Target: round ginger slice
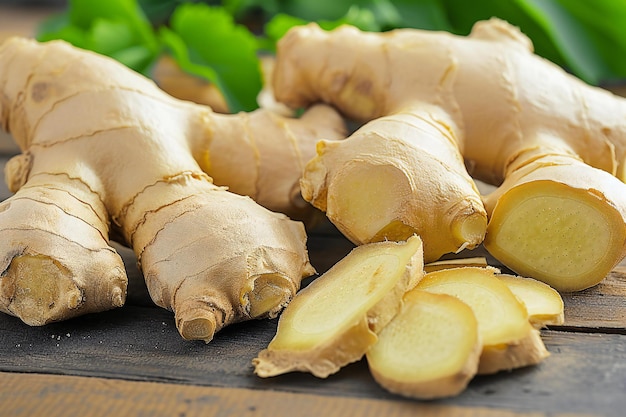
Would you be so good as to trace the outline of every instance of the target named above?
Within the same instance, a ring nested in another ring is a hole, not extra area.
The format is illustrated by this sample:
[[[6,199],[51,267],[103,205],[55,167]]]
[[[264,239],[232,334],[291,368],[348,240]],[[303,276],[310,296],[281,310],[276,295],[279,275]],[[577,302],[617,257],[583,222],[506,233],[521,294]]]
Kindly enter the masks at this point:
[[[547,325],[560,325],[564,323],[564,305],[563,300],[558,292],[547,284],[539,280],[506,274],[498,274],[498,278],[506,284],[509,288],[525,305],[529,315],[529,319],[532,325],[536,328],[541,328]]]
[[[398,314],[380,333],[378,341],[366,354],[369,367],[373,377],[382,387],[394,393],[413,398],[428,399],[447,397],[456,395],[463,391],[476,373],[482,346],[478,330],[478,323],[472,309],[456,297],[414,289],[405,294],[403,308]]]
[[[527,310],[524,305],[503,282],[498,279],[493,268],[463,267],[436,271],[426,274],[417,286],[417,288],[434,293],[441,293],[455,296],[472,308],[478,321],[483,347],[478,372],[480,374],[494,373],[503,370],[509,370],[538,363],[549,355],[537,331],[531,326]]]

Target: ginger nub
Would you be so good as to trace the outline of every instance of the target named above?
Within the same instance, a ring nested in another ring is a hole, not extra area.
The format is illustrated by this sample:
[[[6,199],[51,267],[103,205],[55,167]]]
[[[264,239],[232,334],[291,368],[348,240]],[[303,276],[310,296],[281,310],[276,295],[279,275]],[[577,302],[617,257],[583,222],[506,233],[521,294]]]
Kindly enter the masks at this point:
[[[11,301],[9,308],[14,314],[22,319],[27,325],[43,325],[52,321],[59,315],[63,315],[66,309],[76,309],[82,302],[82,292],[71,278],[69,271],[51,258],[41,255],[23,255],[13,258],[7,274],[3,279],[12,281],[13,285],[7,286],[13,290],[11,295],[5,294]],[[121,298],[118,305],[122,304]]]
[[[242,305],[249,304],[249,316],[253,318],[267,317],[274,318],[291,300],[295,292],[295,288],[289,279],[279,274],[264,274],[253,280],[253,288],[251,289],[242,296]]]

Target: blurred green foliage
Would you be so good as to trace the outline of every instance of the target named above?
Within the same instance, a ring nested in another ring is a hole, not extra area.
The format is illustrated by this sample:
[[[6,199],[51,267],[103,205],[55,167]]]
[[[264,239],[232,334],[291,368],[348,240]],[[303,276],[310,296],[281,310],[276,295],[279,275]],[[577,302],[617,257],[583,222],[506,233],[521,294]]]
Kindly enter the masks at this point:
[[[182,0],[69,0],[66,12],[42,24],[39,33],[39,40],[64,39],[78,46],[108,55],[149,76],[156,59],[163,54],[171,54],[184,70],[213,82],[222,90],[232,112],[256,108],[256,96],[261,86],[258,54],[264,52],[273,52],[277,41],[292,26],[314,21],[327,30],[342,24],[350,24],[366,31],[385,31],[403,27],[447,31],[462,35],[468,34],[475,21],[499,17],[517,26],[532,39],[538,54],[560,65],[592,85],[626,78],[626,0],[315,0],[210,0],[204,1]]]

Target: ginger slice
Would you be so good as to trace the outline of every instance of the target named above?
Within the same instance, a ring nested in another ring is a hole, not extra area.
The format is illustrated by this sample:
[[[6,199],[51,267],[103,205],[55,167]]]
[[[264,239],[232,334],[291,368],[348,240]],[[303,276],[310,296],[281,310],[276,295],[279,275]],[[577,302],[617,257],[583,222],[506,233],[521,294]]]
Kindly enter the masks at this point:
[[[525,305],[529,315],[529,319],[532,325],[536,328],[541,328],[547,325],[560,325],[564,323],[564,305],[563,300],[558,292],[547,284],[532,278],[523,277],[507,274],[501,274],[496,276],[507,285],[514,295],[518,297]]]
[[[253,361],[256,374],[261,377],[270,377],[293,371],[309,372],[318,377],[324,378],[338,371],[341,367],[361,359],[366,352],[377,340],[376,334],[392,319],[400,308],[403,295],[419,281],[423,274],[423,254],[421,238],[414,236],[403,242],[380,242],[363,245],[352,250],[349,254],[298,294],[284,310],[279,320],[277,333],[267,347]]]
[[[473,266],[476,267],[487,267],[488,265],[487,261],[485,257],[473,257],[469,258],[462,258],[448,259],[431,262],[424,265],[424,269],[426,273],[444,269]]]
[[[482,346],[478,329],[478,322],[471,308],[457,298],[446,294],[431,293],[415,288],[405,294],[403,307],[393,320],[380,332],[378,342],[371,347],[366,356],[372,376],[383,387],[391,392],[413,398],[428,399],[454,396],[464,390],[477,371]]]
[[[531,326],[526,308],[506,285],[496,277],[494,268],[462,267],[427,273],[416,287],[434,293],[442,293],[456,296],[472,308],[478,321],[483,347],[478,370],[479,374],[493,373],[536,364],[549,355],[536,329]]]

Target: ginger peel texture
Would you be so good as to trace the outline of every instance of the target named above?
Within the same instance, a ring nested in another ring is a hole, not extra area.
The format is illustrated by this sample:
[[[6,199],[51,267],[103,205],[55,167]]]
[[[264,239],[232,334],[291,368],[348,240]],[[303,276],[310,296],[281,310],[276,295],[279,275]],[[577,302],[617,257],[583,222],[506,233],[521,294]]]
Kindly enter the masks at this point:
[[[312,207],[302,202],[298,192],[302,166],[319,135],[335,140],[345,136],[343,121],[332,108],[320,104],[298,119],[267,114],[265,110],[235,115],[218,115],[206,106],[178,100],[162,92],[154,83],[108,58],[77,49],[61,41],[42,43],[14,37],[0,46],[0,125],[10,131],[23,153],[7,164],[7,181],[15,195],[1,204],[0,214],[2,274],[0,280],[0,311],[19,317],[28,324],[39,325],[123,305],[127,283],[122,260],[108,242],[113,236],[133,248],[155,303],[173,311],[183,338],[210,341],[217,330],[237,321],[277,315],[299,289],[302,278],[315,273],[308,259],[304,224],[269,210],[279,210],[307,221],[317,217]],[[269,163],[271,155],[286,162],[277,169]],[[237,194],[226,189],[229,177]],[[227,147],[231,137],[243,142]],[[215,185],[212,173],[221,179]]]

